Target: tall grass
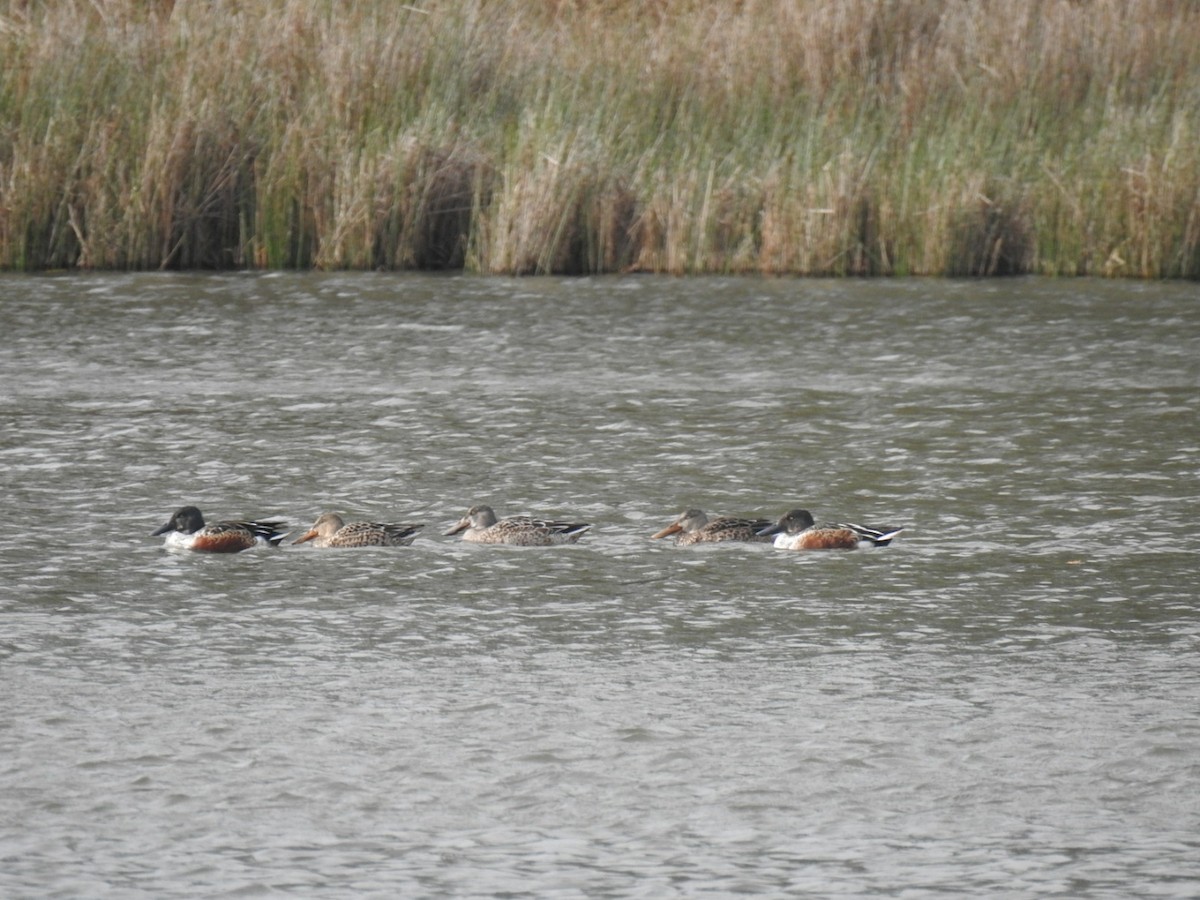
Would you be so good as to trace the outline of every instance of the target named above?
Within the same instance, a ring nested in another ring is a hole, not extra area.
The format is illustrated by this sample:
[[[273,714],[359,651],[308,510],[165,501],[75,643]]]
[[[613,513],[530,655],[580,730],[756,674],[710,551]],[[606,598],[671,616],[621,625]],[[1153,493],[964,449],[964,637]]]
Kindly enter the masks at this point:
[[[462,268],[491,273],[722,272],[856,275],[1041,273],[1163,278],[1200,278],[1200,5],[1186,0],[749,0],[734,2],[603,0],[273,0],[12,2],[0,2],[0,268]]]

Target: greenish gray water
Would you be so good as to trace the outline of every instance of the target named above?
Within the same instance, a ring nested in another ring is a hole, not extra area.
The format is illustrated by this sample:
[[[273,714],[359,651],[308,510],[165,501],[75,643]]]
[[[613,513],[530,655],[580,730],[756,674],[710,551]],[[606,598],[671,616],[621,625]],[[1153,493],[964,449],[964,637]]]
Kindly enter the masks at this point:
[[[10,528],[0,547],[0,793],[0,890],[7,896],[185,895],[661,897],[732,894],[1194,896],[1200,883],[1200,620],[1194,515],[1200,454],[1200,290],[1195,285],[1022,280],[997,282],[666,279],[529,280],[300,274],[228,276],[129,275],[0,278],[0,477]],[[186,502],[212,517],[283,514],[299,528],[327,509],[351,518],[429,523],[412,548],[338,552],[299,547],[221,557],[169,553],[148,533]],[[890,549],[846,554],[787,553],[763,544],[681,548],[647,539],[683,508],[775,516],[800,504],[822,517],[908,526]],[[439,534],[476,501],[509,513],[579,517],[595,525],[578,546],[546,549],[467,546]]]

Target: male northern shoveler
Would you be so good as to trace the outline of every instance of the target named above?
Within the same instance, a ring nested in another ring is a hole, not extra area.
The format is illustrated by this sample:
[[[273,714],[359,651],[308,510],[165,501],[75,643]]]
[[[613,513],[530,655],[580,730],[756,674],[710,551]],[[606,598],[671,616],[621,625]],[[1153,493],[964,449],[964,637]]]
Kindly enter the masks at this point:
[[[770,542],[772,537],[760,535],[761,530],[771,525],[769,519],[754,519],[720,516],[710,519],[702,510],[691,508],[684,511],[668,526],[652,535],[650,539],[661,539],[677,533],[676,544],[683,546],[711,542],[735,541],[754,542]]]
[[[462,540],[487,544],[505,544],[527,546],[544,546],[576,542],[592,526],[587,523],[574,523],[538,520],[525,516],[515,516],[498,520],[491,506],[477,505],[471,507],[463,517],[444,534],[449,536],[462,533]]]
[[[218,553],[235,553],[258,546],[277,546],[286,535],[286,522],[279,518],[244,521],[223,521],[206,525],[199,509],[193,506],[187,506],[176,511],[167,523],[152,532],[152,536],[167,534],[165,543],[168,548]]]
[[[345,548],[375,546],[402,546],[411,544],[424,524],[389,524],[362,522],[345,523],[341,517],[333,513],[324,513],[317,518],[311,529],[294,541],[296,545],[311,541],[315,547]]]
[[[816,525],[811,513],[804,509],[793,509],[780,518],[777,523],[762,530],[759,534],[765,536],[775,535],[774,544],[777,548],[793,550],[855,549],[865,546],[885,546],[904,529],[900,527],[888,527],[884,528],[845,523]]]

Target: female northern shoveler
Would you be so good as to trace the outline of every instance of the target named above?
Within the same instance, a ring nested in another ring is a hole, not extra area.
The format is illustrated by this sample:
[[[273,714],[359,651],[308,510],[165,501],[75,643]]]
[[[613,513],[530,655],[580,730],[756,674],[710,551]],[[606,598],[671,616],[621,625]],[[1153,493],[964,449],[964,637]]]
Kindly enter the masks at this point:
[[[193,506],[187,506],[177,510],[168,522],[153,532],[152,536],[167,534],[165,543],[168,548],[217,553],[235,553],[258,546],[277,546],[286,535],[286,521],[276,518],[247,521],[228,521],[206,524],[199,509]]]
[[[544,546],[576,542],[592,526],[587,523],[573,523],[537,520],[526,516],[515,516],[498,520],[491,506],[477,505],[471,507],[463,517],[444,534],[449,536],[462,533],[462,540],[487,544],[505,544],[527,546]]]
[[[402,546],[411,544],[424,524],[388,524],[361,522],[345,523],[341,517],[333,513],[324,513],[317,518],[310,530],[292,542],[298,544],[312,541],[315,547],[345,548],[375,546]]]
[[[787,513],[775,524],[758,532],[764,536],[777,535],[774,539],[775,548],[794,550],[856,549],[862,546],[885,546],[904,529],[900,527],[880,528],[849,523],[816,525],[810,512],[803,509],[793,509]]]
[[[651,539],[661,539],[677,533],[677,545],[685,546],[699,543],[731,541],[769,542],[773,539],[769,536],[763,536],[759,533],[772,523],[767,519],[752,519],[721,516],[709,519],[703,511],[693,508],[683,511],[670,525],[651,536]]]

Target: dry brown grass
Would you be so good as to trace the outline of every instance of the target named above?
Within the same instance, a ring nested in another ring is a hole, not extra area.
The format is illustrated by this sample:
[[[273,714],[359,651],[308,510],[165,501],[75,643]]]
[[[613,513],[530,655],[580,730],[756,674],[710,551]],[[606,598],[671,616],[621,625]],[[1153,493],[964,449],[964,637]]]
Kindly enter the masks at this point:
[[[0,268],[199,268],[248,267],[459,268],[485,272],[741,272],[860,275],[1037,273],[1190,278],[1200,277],[1200,4],[1171,0],[1132,4],[1115,0],[750,0],[724,5],[685,0],[469,0],[463,3],[329,0],[158,4],[77,1],[57,4],[0,3]]]

